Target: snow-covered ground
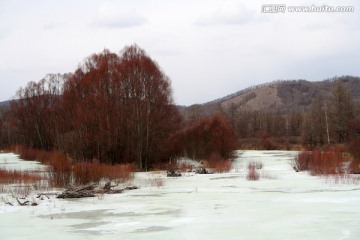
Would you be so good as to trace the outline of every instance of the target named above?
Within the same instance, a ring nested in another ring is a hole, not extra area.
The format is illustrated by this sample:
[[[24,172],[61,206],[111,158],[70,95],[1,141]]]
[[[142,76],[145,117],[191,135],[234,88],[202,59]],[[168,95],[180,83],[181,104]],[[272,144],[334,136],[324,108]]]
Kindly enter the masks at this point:
[[[297,173],[291,168],[290,161],[297,152],[273,151],[244,151],[234,163],[234,168],[229,174],[195,175],[191,174],[177,178],[166,178],[165,173],[137,173],[133,184],[138,185],[140,189],[114,195],[106,195],[92,198],[73,200],[61,200],[54,197],[43,200],[33,199],[40,204],[35,207],[10,206],[0,203],[0,240],[29,239],[88,239],[154,239],[158,240],[189,239],[199,240],[224,239],[277,239],[312,239],[336,240],[347,239],[360,239],[360,185],[335,184],[318,177],[313,177],[305,173]],[[247,165],[248,161],[261,161],[264,166],[260,173],[260,181],[246,181]],[[5,155],[8,163],[17,161],[16,156],[0,154],[0,160]]]
[[[46,166],[37,161],[20,161],[18,157],[18,155],[11,153],[0,153],[0,168],[3,169],[9,170],[24,171],[30,171],[45,170]]]

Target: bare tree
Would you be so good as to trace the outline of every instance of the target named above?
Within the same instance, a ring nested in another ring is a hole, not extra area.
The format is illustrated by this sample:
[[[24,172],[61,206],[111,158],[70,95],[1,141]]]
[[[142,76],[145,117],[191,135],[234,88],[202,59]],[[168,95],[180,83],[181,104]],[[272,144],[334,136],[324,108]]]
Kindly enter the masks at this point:
[[[345,142],[348,138],[349,133],[348,132],[348,126],[350,122],[354,117],[353,101],[351,96],[347,89],[339,82],[335,86],[332,93],[331,104],[331,121],[333,133],[336,141],[339,143]]]

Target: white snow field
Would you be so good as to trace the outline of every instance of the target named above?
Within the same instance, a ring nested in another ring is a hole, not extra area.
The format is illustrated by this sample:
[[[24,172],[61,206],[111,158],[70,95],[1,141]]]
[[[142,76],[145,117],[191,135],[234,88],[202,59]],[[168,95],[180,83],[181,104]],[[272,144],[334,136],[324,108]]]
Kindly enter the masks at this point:
[[[314,177],[304,173],[296,173],[289,163],[298,152],[274,151],[244,151],[236,160],[230,173],[222,174],[200,175],[189,174],[178,178],[167,178],[164,172],[150,173],[137,173],[134,182],[140,189],[126,192],[122,194],[108,195],[92,198],[69,200],[63,200],[53,197],[43,200],[33,199],[40,204],[36,206],[10,206],[1,201],[0,206],[0,240],[33,239],[45,239],[49,240],[62,239],[132,239],[181,240],[185,239],[198,240],[267,239],[282,240],[306,239],[327,240],[360,239],[360,186],[352,184],[337,184],[319,177]],[[258,181],[246,181],[247,165],[248,161],[261,161],[264,165]],[[0,160],[5,157],[9,163],[18,161],[16,155],[0,154]],[[9,194],[1,194],[10,199]]]

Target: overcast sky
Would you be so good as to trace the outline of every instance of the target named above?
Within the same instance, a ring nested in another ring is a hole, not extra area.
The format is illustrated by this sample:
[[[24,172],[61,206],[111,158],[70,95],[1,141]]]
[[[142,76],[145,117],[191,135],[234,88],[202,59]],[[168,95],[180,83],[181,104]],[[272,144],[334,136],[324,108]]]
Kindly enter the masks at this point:
[[[304,79],[316,81],[335,76],[348,75],[360,76],[360,0],[340,0],[336,1],[320,0],[305,1],[265,0],[221,1],[207,0],[131,0],[127,1],[117,0],[64,0],[60,1],[38,0],[0,0],[0,101],[11,99],[15,94],[17,89],[30,81],[38,81],[48,73],[60,73],[73,72],[85,58],[106,48],[117,53],[126,46],[135,43],[145,50],[171,79],[175,102],[182,105],[207,102],[250,86],[281,79]],[[355,11],[350,13],[262,13],[262,5],[270,3],[293,5],[304,5],[355,6]]]

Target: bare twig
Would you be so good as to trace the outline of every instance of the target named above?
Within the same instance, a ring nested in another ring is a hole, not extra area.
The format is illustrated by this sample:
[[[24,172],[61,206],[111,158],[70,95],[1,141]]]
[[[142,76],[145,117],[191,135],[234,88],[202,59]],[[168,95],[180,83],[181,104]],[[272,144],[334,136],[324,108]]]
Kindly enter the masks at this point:
[[[7,205],[13,206],[13,204],[12,203],[8,201],[9,200],[4,197],[2,197],[2,201]]]

